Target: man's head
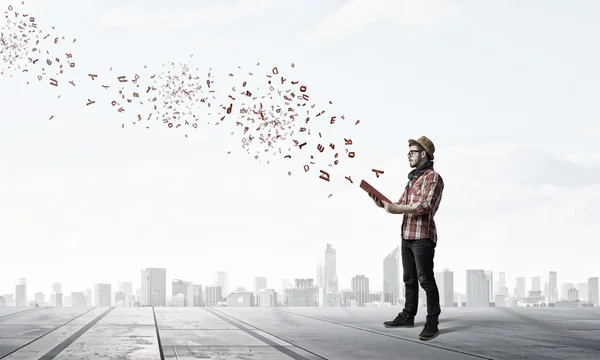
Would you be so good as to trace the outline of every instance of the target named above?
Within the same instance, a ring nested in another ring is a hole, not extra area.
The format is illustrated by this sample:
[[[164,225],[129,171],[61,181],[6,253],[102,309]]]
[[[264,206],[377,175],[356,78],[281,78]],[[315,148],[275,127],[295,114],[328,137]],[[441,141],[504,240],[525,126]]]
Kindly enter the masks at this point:
[[[416,140],[412,139],[409,139],[409,149],[408,156],[409,164],[411,168],[415,168],[421,165],[425,162],[429,160],[433,160],[434,158],[435,147],[432,141],[424,136],[422,136]]]

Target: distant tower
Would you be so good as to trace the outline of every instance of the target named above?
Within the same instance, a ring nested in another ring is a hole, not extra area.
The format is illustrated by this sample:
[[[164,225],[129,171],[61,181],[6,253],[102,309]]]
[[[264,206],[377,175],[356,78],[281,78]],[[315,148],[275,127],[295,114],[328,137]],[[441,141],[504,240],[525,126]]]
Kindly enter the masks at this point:
[[[548,296],[549,302],[554,302],[558,300],[558,291],[557,272],[555,271],[550,271],[549,274],[549,283]]]
[[[27,305],[27,296],[26,285],[26,281],[25,277],[20,279],[20,284],[15,286],[15,294],[16,306],[19,307],[26,307]]]
[[[400,274],[400,249],[398,245],[391,253],[384,258],[383,263],[383,294],[384,298],[383,301],[394,305],[398,305],[400,296],[401,281]]]
[[[499,289],[503,287],[506,287],[506,273],[504,272],[499,272],[498,287]]]
[[[576,285],[576,289],[578,290],[579,300],[583,302],[588,302],[589,300],[589,285],[588,287],[589,278],[587,283],[580,283]]]
[[[255,277],[254,280],[254,292],[255,300],[259,300],[259,292],[262,290],[267,289],[267,278],[265,277]]]
[[[160,307],[158,306],[166,307],[166,268],[148,268],[141,271],[141,288],[140,305]]]
[[[493,276],[493,272],[490,270],[484,272],[488,282],[489,294],[489,298],[491,302],[493,298],[494,300]]]
[[[228,289],[228,276],[227,272],[221,271],[220,270],[217,274],[217,286],[221,287],[222,293],[222,297],[226,298],[229,292]]]
[[[588,301],[592,303],[597,307],[600,303],[600,297],[599,278],[597,277],[593,277],[588,279]]]
[[[517,291],[516,296],[518,299],[522,299],[526,297],[526,278],[524,277],[519,277],[515,280],[517,280],[517,288],[516,286]]]
[[[444,269],[444,271],[435,273],[435,279],[438,286],[440,299],[440,305],[444,307],[454,307],[454,279],[453,272],[448,269]]]
[[[45,295],[41,292],[37,292],[35,295],[35,301],[38,305],[43,307],[44,306],[46,305],[45,300]]]
[[[351,281],[351,285],[354,295],[354,297],[357,303],[357,306],[362,307],[369,301],[370,294],[369,287],[369,278],[363,275],[358,275],[353,277]]]
[[[490,300],[489,297],[489,283],[485,274],[484,270],[480,269],[476,269],[474,270],[467,270],[467,279],[466,283],[467,287],[467,299],[466,303],[467,307],[489,307]]]
[[[223,294],[222,288],[219,286],[207,286],[205,289],[205,306],[208,307],[214,307],[218,306],[218,303],[223,301],[222,292]]]
[[[179,279],[173,279],[172,282],[172,291],[170,295],[175,296],[179,294],[187,295],[187,292],[188,284],[192,284],[188,281],[184,281]]]
[[[111,284],[95,284],[95,306],[102,307],[108,307],[112,306],[111,295]]]
[[[532,280],[531,291],[537,292],[535,291],[542,291],[541,281],[541,277],[537,276],[538,277],[532,277]]]
[[[317,271],[317,284],[320,289],[324,289],[325,293],[334,292],[338,292],[338,281],[336,267],[336,251],[330,244],[326,244],[324,251],[319,255],[319,265]]]

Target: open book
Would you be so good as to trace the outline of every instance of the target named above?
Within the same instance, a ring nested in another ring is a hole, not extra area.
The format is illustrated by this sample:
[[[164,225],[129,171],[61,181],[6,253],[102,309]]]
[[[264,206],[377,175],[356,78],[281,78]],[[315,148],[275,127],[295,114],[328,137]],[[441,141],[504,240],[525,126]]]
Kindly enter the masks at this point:
[[[368,193],[372,194],[379,200],[383,202],[392,203],[392,201],[391,201],[380,192],[364,180],[362,180],[360,184],[360,187]]]

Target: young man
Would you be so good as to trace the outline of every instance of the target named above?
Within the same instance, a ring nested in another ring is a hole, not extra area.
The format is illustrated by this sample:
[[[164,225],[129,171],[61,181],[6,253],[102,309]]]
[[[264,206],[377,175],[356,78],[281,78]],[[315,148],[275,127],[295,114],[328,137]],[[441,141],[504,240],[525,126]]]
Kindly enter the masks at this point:
[[[403,328],[414,327],[414,319],[418,309],[418,303],[419,283],[425,292],[427,303],[427,312],[426,323],[418,338],[424,340],[433,339],[438,333],[438,318],[440,314],[439,294],[434,275],[434,256],[437,239],[436,227],[434,217],[440,205],[444,184],[440,175],[433,170],[433,163],[435,147],[431,140],[424,136],[416,140],[412,139],[408,141],[409,147],[408,158],[410,167],[414,169],[408,175],[409,181],[399,202],[394,204],[383,203],[370,194],[378,207],[385,208],[388,213],[395,214],[403,214],[401,251],[405,286],[405,304],[404,308],[393,321],[383,322],[387,328]]]

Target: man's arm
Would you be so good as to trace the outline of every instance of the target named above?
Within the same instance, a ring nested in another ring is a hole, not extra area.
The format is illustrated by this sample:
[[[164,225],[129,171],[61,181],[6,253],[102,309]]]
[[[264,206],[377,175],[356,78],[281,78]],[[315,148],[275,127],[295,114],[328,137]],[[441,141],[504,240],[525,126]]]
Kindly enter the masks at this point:
[[[388,213],[397,214],[409,213],[413,213],[413,209],[412,206],[403,204],[405,198],[407,194],[408,189],[406,187],[399,201],[394,203],[388,204],[384,204],[384,207]]]
[[[409,205],[393,204],[387,204],[386,210],[391,213],[394,214],[403,214],[405,213],[410,214],[414,213],[413,207]]]
[[[400,202],[396,204],[384,204],[387,212],[394,214],[414,214],[418,216],[429,213],[432,211],[439,202],[441,198],[444,186],[441,178],[437,173],[433,173],[433,175],[429,175],[425,180],[425,185],[424,189],[425,199],[412,205],[405,205]]]
[[[432,212],[434,208],[438,205],[441,199],[443,191],[444,186],[443,181],[437,173],[434,172],[425,179],[424,195],[424,200],[420,202],[414,203],[411,208],[413,212],[409,212],[418,216]]]

